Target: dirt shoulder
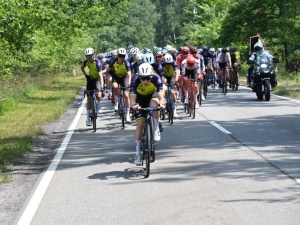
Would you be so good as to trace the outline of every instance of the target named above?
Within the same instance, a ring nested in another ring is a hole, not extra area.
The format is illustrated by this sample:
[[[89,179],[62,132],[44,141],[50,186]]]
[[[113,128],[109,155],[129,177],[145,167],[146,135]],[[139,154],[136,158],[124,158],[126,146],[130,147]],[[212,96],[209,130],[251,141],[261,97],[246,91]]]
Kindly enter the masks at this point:
[[[81,104],[83,93],[83,88],[80,93],[76,97],[74,103],[70,105],[58,121],[48,124],[43,127],[44,135],[38,137],[34,139],[34,148],[32,152],[21,158],[9,172],[12,176],[12,182],[3,184],[0,185],[0,225],[11,225],[19,215],[23,208],[24,204],[32,193],[34,187],[42,172],[46,170],[65,136],[68,129],[77,112],[77,111]]]

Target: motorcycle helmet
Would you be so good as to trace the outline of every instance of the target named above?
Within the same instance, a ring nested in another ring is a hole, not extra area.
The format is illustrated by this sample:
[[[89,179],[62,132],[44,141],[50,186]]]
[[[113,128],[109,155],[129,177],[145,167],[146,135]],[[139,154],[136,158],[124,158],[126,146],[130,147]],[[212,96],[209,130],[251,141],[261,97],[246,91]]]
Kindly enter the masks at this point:
[[[164,55],[163,59],[165,63],[172,63],[173,62],[173,58],[172,55],[167,53],[167,54]]]
[[[138,68],[138,72],[139,76],[144,77],[142,76],[147,76],[145,77],[152,75],[153,71],[153,69],[151,65],[147,63],[142,63]]]
[[[85,55],[88,56],[89,55],[93,55],[95,52],[93,48],[87,48],[85,51]]]
[[[261,42],[257,42],[254,46],[254,51],[259,51],[263,49],[263,44]]]
[[[155,58],[153,54],[151,53],[147,53],[143,55],[143,63],[146,63],[151,64],[155,63]]]

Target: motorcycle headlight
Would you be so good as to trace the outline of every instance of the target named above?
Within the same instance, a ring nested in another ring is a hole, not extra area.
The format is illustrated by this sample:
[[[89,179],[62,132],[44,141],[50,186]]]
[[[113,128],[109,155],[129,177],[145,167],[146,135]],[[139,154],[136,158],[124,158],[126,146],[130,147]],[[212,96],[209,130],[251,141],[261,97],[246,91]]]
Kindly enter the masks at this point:
[[[261,64],[261,68],[263,68],[263,69],[268,67],[268,65],[266,64]]]

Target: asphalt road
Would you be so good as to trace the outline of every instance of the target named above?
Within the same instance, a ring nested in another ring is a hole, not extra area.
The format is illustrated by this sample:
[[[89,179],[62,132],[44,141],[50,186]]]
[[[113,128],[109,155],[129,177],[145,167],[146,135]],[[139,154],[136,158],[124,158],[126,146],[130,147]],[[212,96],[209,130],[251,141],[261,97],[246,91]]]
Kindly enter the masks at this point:
[[[222,96],[219,90],[209,90],[208,98],[197,111],[195,119],[191,119],[183,110],[182,106],[178,104],[179,117],[172,126],[163,120],[162,140],[156,144],[156,161],[152,163],[150,177],[145,179],[143,170],[133,164],[135,149],[134,134],[135,122],[127,123],[125,130],[121,130],[121,122],[112,110],[112,105],[105,99],[102,104],[103,112],[98,121],[99,128],[96,133],[85,125],[86,112],[78,113],[78,121],[67,135],[70,140],[61,146],[63,152],[40,178],[18,217],[16,217],[15,224],[49,225],[56,224],[195,224],[231,225],[236,224],[258,225],[270,224],[275,225],[300,224],[300,102],[288,100],[272,95],[270,102],[259,101],[249,89],[244,88],[234,92],[230,91],[226,96]]]

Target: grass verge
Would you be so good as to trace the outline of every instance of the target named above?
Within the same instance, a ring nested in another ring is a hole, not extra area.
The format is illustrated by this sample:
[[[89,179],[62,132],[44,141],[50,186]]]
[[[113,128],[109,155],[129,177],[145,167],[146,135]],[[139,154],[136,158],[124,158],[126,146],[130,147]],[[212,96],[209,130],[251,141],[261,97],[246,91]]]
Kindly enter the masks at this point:
[[[61,75],[32,78],[28,78],[25,85],[13,86],[16,91],[12,94],[0,97],[0,167],[0,183],[9,182],[12,178],[7,174],[8,169],[12,167],[16,160],[32,150],[32,139],[38,135],[43,134],[42,125],[52,122],[58,119],[60,116],[74,100],[78,92],[85,83],[84,77],[79,75],[75,76],[60,74]]]

